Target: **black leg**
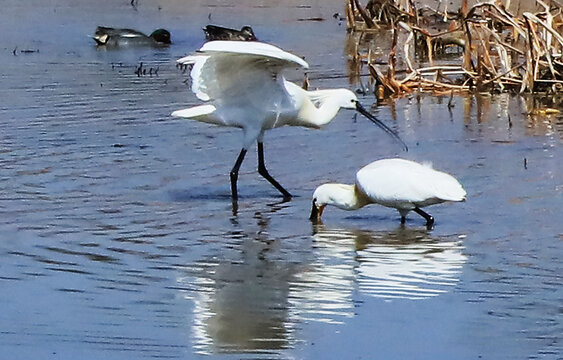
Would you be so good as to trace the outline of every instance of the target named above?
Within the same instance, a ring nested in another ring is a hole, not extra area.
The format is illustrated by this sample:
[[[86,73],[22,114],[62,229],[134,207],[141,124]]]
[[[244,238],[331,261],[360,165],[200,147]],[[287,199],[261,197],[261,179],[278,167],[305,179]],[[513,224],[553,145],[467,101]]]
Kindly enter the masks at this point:
[[[401,224],[405,224],[406,220],[406,217],[405,216],[401,216]]]
[[[421,208],[416,207],[413,211],[425,218],[427,222],[426,224],[427,228],[431,229],[434,223],[434,218],[429,214],[420,209]]]
[[[241,165],[246,154],[247,150],[243,148],[240,153],[230,173],[231,186],[233,203],[234,204],[238,198],[237,186],[237,182],[239,169]]]
[[[267,180],[279,191],[284,195],[284,199],[289,199],[293,196],[281,186],[268,172],[265,166],[264,161],[263,145],[262,141],[257,143],[258,151],[258,170],[259,174],[263,176]]]

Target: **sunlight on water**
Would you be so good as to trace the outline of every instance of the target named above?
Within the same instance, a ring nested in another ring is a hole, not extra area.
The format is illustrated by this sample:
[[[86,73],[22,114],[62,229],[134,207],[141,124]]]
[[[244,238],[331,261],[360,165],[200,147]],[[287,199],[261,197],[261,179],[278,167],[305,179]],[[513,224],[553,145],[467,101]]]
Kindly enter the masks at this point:
[[[462,252],[463,248],[460,240],[435,239],[424,231],[418,230],[401,229],[391,232],[375,232],[340,229],[326,229],[322,226],[315,235],[319,266],[323,271],[318,277],[333,279],[337,281],[324,280],[330,283],[339,284],[338,280],[347,278],[356,283],[360,292],[388,300],[396,298],[415,299],[423,299],[445,292],[457,283],[459,274],[466,259]],[[342,289],[350,284],[340,284]],[[345,259],[355,259],[350,261]]]

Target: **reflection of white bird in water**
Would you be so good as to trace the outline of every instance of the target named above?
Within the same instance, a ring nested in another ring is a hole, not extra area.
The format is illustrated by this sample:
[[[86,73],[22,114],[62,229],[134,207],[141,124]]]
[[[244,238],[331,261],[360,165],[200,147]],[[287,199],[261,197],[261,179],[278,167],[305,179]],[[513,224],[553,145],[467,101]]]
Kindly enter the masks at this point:
[[[264,163],[263,146],[263,137],[266,130],[284,126],[301,126],[311,128],[319,128],[332,120],[341,108],[356,109],[396,139],[402,142],[396,133],[372,115],[360,105],[355,94],[348,89],[338,89],[307,91],[283,78],[282,71],[291,68],[308,68],[308,64],[302,59],[271,45],[259,42],[213,41],[205,44],[195,55],[187,56],[177,61],[182,64],[191,64],[192,90],[198,98],[209,103],[173,112],[172,116],[187,118],[216,125],[242,128],[244,135],[242,149],[230,173],[232,196],[234,201],[238,198],[237,189],[238,172],[248,148],[256,141],[258,149],[258,172],[283,194],[284,198],[289,199],[292,195],[280,185],[267,171]]]
[[[459,280],[459,275],[467,258],[463,252],[463,242],[455,235],[437,238],[432,236],[426,231],[400,227],[391,231],[376,232],[347,228],[328,228],[323,225],[313,225],[313,236],[315,243],[314,256],[315,262],[301,275],[299,285],[291,287],[302,292],[307,289],[309,303],[316,302],[318,308],[326,306],[321,314],[328,314],[328,306],[332,307],[335,321],[338,315],[345,315],[353,310],[352,295],[355,290],[363,294],[387,300],[398,299],[423,299],[436,296],[449,291]],[[300,297],[292,294],[294,299]]]
[[[466,192],[458,181],[449,174],[432,169],[429,165],[423,165],[412,161],[401,159],[385,159],[373,162],[359,170],[356,175],[356,181],[354,185],[337,184],[325,184],[318,187],[313,194],[313,203],[311,215],[311,220],[320,221],[325,205],[333,205],[345,210],[355,210],[372,203],[376,203],[388,207],[397,209],[401,216],[401,223],[405,222],[406,215],[411,210],[425,218],[427,227],[431,228],[434,222],[434,218],[420,208],[448,201],[465,201]]]

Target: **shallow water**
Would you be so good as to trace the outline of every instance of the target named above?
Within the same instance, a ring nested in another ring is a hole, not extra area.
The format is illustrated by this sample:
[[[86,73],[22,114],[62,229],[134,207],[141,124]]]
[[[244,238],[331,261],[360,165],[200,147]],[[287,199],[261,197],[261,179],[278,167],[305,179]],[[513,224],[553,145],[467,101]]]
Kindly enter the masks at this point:
[[[448,97],[413,96],[373,109],[379,118],[396,129],[411,148],[406,154],[375,126],[345,110],[322,131],[286,128],[267,133],[265,142],[266,160],[271,173],[296,197],[291,202],[281,202],[278,193],[255,172],[256,156],[249,151],[239,178],[240,204],[235,214],[231,206],[228,173],[240,149],[241,133],[171,118],[169,112],[197,103],[173,60],[198,48],[204,42],[201,27],[210,22],[238,27],[250,23],[259,38],[305,56],[311,65],[311,87],[360,87],[348,82],[345,29],[331,15],[341,9],[341,1],[277,2],[246,2],[234,8],[230,2],[140,1],[135,9],[127,1],[29,2],[9,1],[2,3],[0,53],[0,285],[0,350],[9,359],[54,358],[198,358],[210,354],[220,358],[341,359],[377,358],[460,359],[558,359],[562,358],[563,190],[562,118],[530,115],[532,99],[506,95],[454,99],[455,108],[447,110]],[[311,192],[324,181],[352,182],[356,170],[374,160],[395,155],[429,163],[456,176],[468,191],[468,202],[429,208],[436,219],[435,229],[426,231],[422,219],[410,213],[405,229],[400,227],[396,211],[376,206],[352,213],[327,208],[323,225],[312,226],[308,220]],[[148,33],[159,26],[170,29],[174,44],[168,48],[103,51],[89,37],[97,25],[132,27]],[[142,61],[145,68],[159,69],[158,75],[137,76],[134,72]],[[361,102],[371,105],[374,97],[365,95]],[[301,21],[322,16],[326,21]]]

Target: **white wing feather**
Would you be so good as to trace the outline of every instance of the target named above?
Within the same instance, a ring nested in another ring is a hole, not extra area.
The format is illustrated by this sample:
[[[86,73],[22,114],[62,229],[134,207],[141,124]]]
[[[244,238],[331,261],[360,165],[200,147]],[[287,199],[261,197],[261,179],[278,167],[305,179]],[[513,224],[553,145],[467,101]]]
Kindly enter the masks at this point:
[[[172,112],[171,116],[175,117],[188,118],[196,118],[209,115],[213,113],[217,109],[212,105],[206,104],[185,109],[177,110]]]
[[[237,96],[253,97],[261,102],[272,101],[272,96],[287,96],[280,78],[282,78],[280,74],[284,69],[297,67],[308,68],[308,64],[302,59],[292,54],[286,52],[272,45],[258,42],[223,41],[213,41],[207,43],[194,55],[187,56],[178,60],[179,63],[193,65],[190,75],[192,79],[192,90],[198,98],[204,101],[216,100],[224,102]]]
[[[380,203],[411,203],[417,206],[424,206],[445,201],[464,201],[466,193],[459,182],[451,175],[414,162],[402,159],[384,159],[372,163],[359,170],[356,177],[356,183],[369,197]]]
[[[144,34],[134,33],[127,33],[120,35],[121,37],[132,38],[142,37],[143,35]]]
[[[285,51],[275,46],[269,44],[258,42],[223,41],[211,41],[204,44],[198,51],[198,53],[213,52],[234,53],[248,55],[256,55],[273,59],[277,59],[287,62],[294,63],[294,66],[299,64],[299,67],[308,68],[309,66],[307,62],[301,58]],[[186,60],[190,63],[192,56],[187,56],[176,61],[183,64]]]

